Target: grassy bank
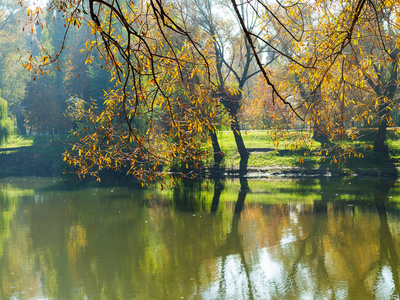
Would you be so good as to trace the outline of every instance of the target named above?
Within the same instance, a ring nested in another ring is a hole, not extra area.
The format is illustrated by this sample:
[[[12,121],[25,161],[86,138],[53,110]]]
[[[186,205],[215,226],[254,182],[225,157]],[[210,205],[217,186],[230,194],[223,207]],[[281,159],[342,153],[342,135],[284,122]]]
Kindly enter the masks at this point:
[[[251,151],[248,164],[249,167],[257,168],[272,167],[279,167],[316,166],[319,159],[314,155],[310,155],[310,151],[315,151],[320,144],[312,140],[309,133],[302,133],[301,138],[288,135],[284,136],[275,136],[279,133],[264,131],[243,131],[243,137],[246,147]],[[218,137],[221,148],[225,156],[223,164],[228,169],[239,167],[240,157],[237,150],[233,134],[231,131],[218,132]]]
[[[61,176],[66,165],[62,161],[62,154],[67,146],[66,140],[68,136],[64,135],[56,135],[53,137],[45,135],[37,136],[20,136],[14,135],[6,143],[0,146],[0,174],[2,177],[11,176]]]
[[[386,143],[389,147],[389,154],[386,156],[375,154],[372,149],[376,130],[367,130],[360,140],[354,141],[344,141],[343,146],[352,146],[356,151],[357,155],[352,155],[341,158],[340,164],[334,162],[334,153],[320,153],[321,144],[313,140],[311,134],[308,132],[297,134],[288,132],[282,133],[263,131],[243,131],[243,139],[247,148],[251,151],[247,167],[251,170],[257,170],[260,172],[271,170],[279,171],[279,169],[287,170],[294,169],[299,173],[303,172],[306,173],[310,171],[320,169],[323,173],[327,170],[345,175],[355,173],[373,174],[380,172],[384,169],[389,173],[398,172],[393,168],[400,167],[400,143],[399,136],[392,130],[388,130]],[[233,169],[238,168],[240,159],[236,149],[233,133],[229,131],[218,132],[218,136],[221,148],[225,155],[223,162],[223,166],[228,169]],[[212,160],[210,158],[207,163],[211,164]]]
[[[313,141],[309,132],[305,132],[300,135],[289,132],[281,133],[278,137],[276,132],[262,131],[243,131],[243,139],[250,152],[248,167],[251,172],[258,172],[260,177],[268,173],[273,176],[288,172],[295,176],[310,175],[315,174],[315,170],[334,172],[342,174],[362,173],[375,174],[386,168],[392,172],[398,172],[393,167],[400,167],[400,141],[394,131],[388,131],[387,144],[389,148],[389,155],[385,157],[374,154],[370,147],[373,145],[374,131],[368,131],[361,140],[354,142],[347,141],[348,145],[352,144],[363,157],[347,157],[345,162],[341,162],[340,169],[337,164],[331,163],[332,157],[329,153],[324,160],[317,154],[321,147],[320,143]],[[61,135],[51,136],[44,135],[40,136],[13,136],[4,144],[0,146],[0,176],[61,176],[66,167],[62,160],[62,154],[68,146],[67,135]],[[221,165],[227,172],[238,169],[240,157],[237,151],[232,131],[220,131],[217,136],[225,157]],[[206,167],[211,167],[213,163],[211,155],[203,161]]]

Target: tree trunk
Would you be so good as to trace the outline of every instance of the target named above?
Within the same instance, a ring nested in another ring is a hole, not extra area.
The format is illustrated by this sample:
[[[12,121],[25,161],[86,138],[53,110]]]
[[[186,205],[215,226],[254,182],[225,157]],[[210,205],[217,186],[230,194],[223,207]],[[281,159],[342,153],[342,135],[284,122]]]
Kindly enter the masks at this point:
[[[249,153],[245,145],[241,134],[239,122],[237,120],[236,116],[234,116],[233,119],[231,126],[234,136],[238,151],[240,155],[241,159],[247,158],[249,157]]]
[[[374,144],[374,152],[378,154],[384,154],[388,152],[388,147],[389,146],[385,145],[385,140],[388,122],[387,123],[388,108],[387,110],[388,104],[389,103],[385,102],[379,106],[379,116],[381,121],[380,122],[377,136],[376,137]]]
[[[223,93],[222,92],[220,100],[221,102],[227,110],[232,119],[231,128],[233,132],[238,151],[242,160],[246,162],[246,169],[247,167],[247,161],[249,157],[249,153],[246,148],[240,130],[240,125],[239,121],[237,117],[240,107],[241,99],[243,94],[229,96]]]
[[[387,127],[387,121],[384,117],[380,123],[378,133],[375,140],[374,145],[374,152],[379,154],[383,154],[388,152],[388,146],[384,144],[385,140],[386,133]]]
[[[20,135],[26,135],[27,133],[25,125],[25,116],[19,113],[17,115],[16,113],[16,118],[17,126]]]
[[[209,134],[211,138],[213,150],[214,164],[218,167],[221,163],[224,156],[219,144],[216,132],[212,129],[210,129],[209,132]]]
[[[314,123],[313,134],[313,138],[314,140],[319,142],[323,144],[329,142],[329,139],[326,132],[324,127],[317,123]]]
[[[321,144],[328,143],[329,141],[325,124],[323,124],[319,123],[316,116],[314,116],[313,137],[314,140],[320,142]],[[322,100],[321,89],[319,88],[315,90],[315,93],[312,98],[313,100],[312,102],[317,106]]]

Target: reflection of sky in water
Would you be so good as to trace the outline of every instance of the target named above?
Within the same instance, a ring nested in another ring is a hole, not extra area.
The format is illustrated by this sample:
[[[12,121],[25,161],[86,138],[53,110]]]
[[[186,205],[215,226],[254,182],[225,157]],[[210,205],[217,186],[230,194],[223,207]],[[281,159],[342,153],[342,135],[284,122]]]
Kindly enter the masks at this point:
[[[291,210],[289,214],[291,222],[294,222],[292,223],[297,224],[298,222],[297,213],[295,213],[295,212]]]
[[[314,271],[305,265],[299,264],[295,270],[285,270],[284,264],[273,259],[267,248],[257,250],[255,254],[250,257],[251,264],[246,261],[247,267],[242,261],[240,255],[230,255],[224,258],[219,258],[217,262],[218,266],[218,276],[201,294],[202,299],[305,299],[348,299],[348,287],[346,283],[342,281],[335,284],[331,285],[331,289],[321,290],[315,282]],[[390,299],[388,297],[393,290],[393,282],[391,281],[389,286],[387,281],[391,279],[391,272],[387,268],[383,271],[382,282],[378,283],[379,286],[386,286],[382,289],[383,295],[380,299]],[[296,273],[295,277],[288,276],[291,271]],[[249,270],[249,274],[246,274],[246,266]]]
[[[296,241],[296,238],[292,232],[292,229],[288,228],[283,231],[282,237],[280,241],[281,246],[282,245],[285,245],[290,243]]]
[[[383,266],[380,273],[375,287],[376,299],[400,299],[398,298],[394,298],[392,294],[395,292],[395,287],[393,279],[393,275],[392,272],[388,266]]]
[[[283,274],[283,264],[273,261],[270,255],[267,250],[267,247],[259,250],[257,255],[259,259],[259,261],[256,265],[252,267],[252,271],[250,277],[254,291],[254,296],[267,298],[272,297],[271,291],[276,290],[280,291],[280,290],[284,289],[284,285],[280,282],[275,279],[281,278]]]
[[[219,258],[218,263],[218,268],[219,274],[218,279],[211,284],[207,289],[203,291],[202,296],[205,299],[247,299],[250,295],[250,286],[253,297],[261,299],[267,299],[274,296],[273,290],[282,290],[285,288],[283,280],[277,280],[283,276],[283,265],[273,261],[266,248],[257,251],[256,256],[259,260],[249,267],[250,282],[246,270],[246,266],[242,262],[240,255],[230,255],[224,258]],[[252,256],[251,260],[255,259]]]
[[[241,253],[220,257],[213,262],[218,265],[214,281],[201,292],[202,299],[358,299],[354,291],[358,285],[364,286],[366,279],[359,274],[363,267],[355,264],[356,270],[346,264],[347,255],[353,250],[345,249],[352,244],[347,243],[361,243],[354,248],[354,253],[363,252],[362,243],[350,234],[346,240],[346,247],[338,246],[343,240],[347,228],[342,226],[345,219],[337,220],[333,218],[331,232],[320,229],[313,233],[309,232],[303,237],[301,225],[304,220],[305,216],[301,214],[302,210],[301,204],[292,207],[288,212],[289,223],[280,229],[280,238],[278,243],[261,249],[251,249],[251,244],[259,245],[257,230],[247,232],[244,246],[248,247]],[[375,275],[374,287],[370,287],[369,294],[377,299],[395,299],[396,290],[391,269],[384,265],[377,274],[370,270]],[[306,218],[311,219],[311,223],[322,228],[327,221],[326,217],[317,221],[312,215],[306,214]],[[305,252],[299,257],[301,245],[307,245]],[[301,226],[297,230],[298,237],[294,232],[295,226]],[[351,214],[349,224],[353,224],[354,220]],[[339,272],[351,272],[344,273],[342,278]],[[309,247],[313,245],[318,247],[314,249]],[[345,265],[336,265],[343,262]],[[321,268],[326,270],[321,273]],[[343,253],[338,249],[344,249]],[[329,239],[329,244],[325,242]]]

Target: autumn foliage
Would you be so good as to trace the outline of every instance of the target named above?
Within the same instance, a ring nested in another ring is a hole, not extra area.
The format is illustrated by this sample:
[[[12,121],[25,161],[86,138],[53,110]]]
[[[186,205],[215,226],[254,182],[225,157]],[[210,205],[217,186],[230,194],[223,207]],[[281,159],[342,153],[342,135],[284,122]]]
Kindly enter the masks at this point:
[[[222,104],[227,110],[241,157],[249,158],[240,135],[240,121],[251,128],[309,130],[322,146],[321,153],[333,153],[335,163],[350,155],[358,155],[358,151],[347,142],[359,137],[359,127],[374,124],[380,128],[375,141],[375,151],[384,152],[385,129],[395,123],[391,113],[397,109],[397,88],[399,47],[397,2],[389,1],[379,2],[362,0],[273,3],[256,0],[242,2],[233,0],[226,7],[230,8],[239,30],[220,20],[214,21],[212,3],[195,1],[165,3],[157,0],[143,2],[123,1],[110,2],[96,0],[68,1],[52,0],[47,8],[47,12],[52,12],[63,20],[66,35],[74,28],[89,30],[86,40],[79,36],[82,57],[70,56],[71,65],[81,62],[81,72],[87,74],[94,68],[107,70],[110,84],[87,110],[81,111],[77,120],[87,122],[87,130],[75,132],[77,139],[72,150],[65,153],[64,158],[69,164],[76,166],[78,175],[95,174],[104,168],[125,169],[143,182],[165,177],[165,166],[197,164],[205,154],[203,146],[215,132],[215,125]],[[23,65],[35,75],[50,72],[63,66],[59,61],[67,46],[61,43],[60,49],[50,53],[43,51],[41,57],[30,55]],[[82,94],[90,88],[90,76],[80,80],[74,78],[72,68],[67,66],[67,87],[81,85]],[[43,25],[41,15],[43,8],[28,9],[32,30]],[[193,5],[198,15],[190,25],[188,8]],[[200,20],[204,23],[198,28],[192,25]]]

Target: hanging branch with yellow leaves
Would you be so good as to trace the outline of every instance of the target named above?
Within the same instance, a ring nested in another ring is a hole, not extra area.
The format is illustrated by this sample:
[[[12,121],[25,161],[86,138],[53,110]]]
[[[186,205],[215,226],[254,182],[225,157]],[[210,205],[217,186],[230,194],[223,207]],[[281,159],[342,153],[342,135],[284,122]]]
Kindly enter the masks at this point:
[[[125,169],[145,183],[165,176],[165,167],[180,162],[185,165],[194,162],[198,162],[203,154],[202,146],[212,125],[211,121],[216,115],[215,102],[210,101],[211,76],[207,58],[207,46],[199,44],[172,16],[173,7],[160,0],[151,0],[134,3],[130,0],[53,0],[48,7],[48,12],[55,9],[63,13],[67,35],[69,26],[80,26],[84,21],[90,26],[92,34],[86,44],[87,58],[85,64],[92,64],[94,56],[90,54],[96,51],[110,73],[114,87],[105,94],[106,101],[102,110],[98,104],[82,112],[79,118],[92,124],[83,132],[75,133],[80,138],[73,146],[73,151],[65,153],[65,160],[78,168],[77,173],[81,176],[88,174],[95,175],[104,168]],[[323,132],[328,138],[326,150],[333,142],[338,151],[338,156],[333,159],[340,162],[341,157],[352,154],[358,155],[353,148],[342,144],[341,140],[357,138],[357,131],[352,122],[372,119],[374,108],[384,131],[391,122],[390,115],[396,90],[399,51],[397,2],[365,0],[315,1],[297,1],[274,4],[260,0],[240,1],[232,0],[231,4],[257,64],[272,94],[272,102],[278,99],[288,107],[314,130]],[[263,63],[263,57],[257,50],[265,44],[277,53],[277,61],[287,68],[285,78],[279,82],[270,77]],[[46,55],[35,61],[34,57],[29,57],[26,67],[39,74],[57,60],[57,56]],[[253,8],[257,23],[257,34],[248,28],[239,10],[240,5]],[[40,10],[28,11],[32,21],[40,26]]]
[[[89,54],[96,50],[112,76],[111,80],[115,85],[113,89],[105,92],[105,101],[102,110],[97,102],[89,109],[76,111],[75,120],[88,123],[83,132],[74,132],[78,138],[71,151],[65,151],[64,159],[69,164],[75,166],[79,176],[91,175],[98,176],[99,171],[110,168],[125,171],[145,183],[165,177],[165,168],[179,163],[184,165],[197,164],[205,153],[202,146],[206,142],[208,130],[212,127],[210,121],[216,114],[213,103],[209,101],[209,70],[206,59],[196,42],[169,16],[167,8],[159,1],[136,3],[132,1],[107,1],[97,0],[65,1],[53,0],[48,8],[48,12],[55,9],[63,12],[66,26],[77,25],[87,22],[91,27],[92,35],[86,44],[87,58],[85,64],[92,64],[94,57]],[[36,66],[40,71],[50,60],[45,57]],[[35,21],[40,18],[35,14]]]
[[[273,3],[260,0],[241,1],[231,0],[234,7],[246,6],[254,8],[261,5],[263,9],[257,11],[259,26],[264,31],[260,34],[245,30],[249,43],[258,44],[265,44],[279,52],[279,62],[287,68],[286,77],[277,79],[269,78],[267,72],[263,73],[266,84],[271,84],[277,88],[275,95],[281,95],[282,101],[289,102],[296,112],[314,131],[326,136],[324,151],[320,155],[328,150],[333,152],[332,161],[339,162],[347,156],[360,154],[347,141],[356,139],[360,134],[354,123],[369,123],[371,119],[377,119],[379,128],[374,147],[376,152],[386,152],[388,147],[383,146],[386,129],[393,121],[390,115],[394,108],[399,105],[395,102],[397,89],[399,54],[399,34],[398,1],[351,0],[333,1],[290,1]],[[261,56],[257,64],[263,69]]]

